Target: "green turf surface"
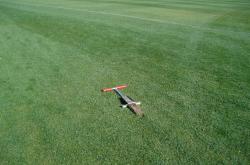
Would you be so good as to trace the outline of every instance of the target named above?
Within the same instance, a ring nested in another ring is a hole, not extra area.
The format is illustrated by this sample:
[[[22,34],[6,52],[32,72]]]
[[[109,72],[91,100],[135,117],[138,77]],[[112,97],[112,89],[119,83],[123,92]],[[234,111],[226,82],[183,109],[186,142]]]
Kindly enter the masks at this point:
[[[250,2],[245,0],[80,0],[0,0],[0,164],[141,164],[249,164],[250,160],[250,26]],[[141,104],[146,116],[142,118],[137,117],[127,110],[121,110],[116,96],[111,93],[101,93],[99,89],[129,83],[129,87],[123,92],[143,103]]]

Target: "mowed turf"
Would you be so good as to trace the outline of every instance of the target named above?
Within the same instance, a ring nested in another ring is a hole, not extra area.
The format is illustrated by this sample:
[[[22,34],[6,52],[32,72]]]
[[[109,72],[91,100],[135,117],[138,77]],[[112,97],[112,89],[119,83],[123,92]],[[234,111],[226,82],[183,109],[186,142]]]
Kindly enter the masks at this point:
[[[0,0],[0,7],[0,164],[167,164],[249,164],[250,158],[250,16],[250,2],[246,0],[113,0]],[[141,102],[145,118],[138,118],[128,110],[121,110],[117,97],[112,93],[101,93],[99,89],[128,83],[129,87],[123,92]]]

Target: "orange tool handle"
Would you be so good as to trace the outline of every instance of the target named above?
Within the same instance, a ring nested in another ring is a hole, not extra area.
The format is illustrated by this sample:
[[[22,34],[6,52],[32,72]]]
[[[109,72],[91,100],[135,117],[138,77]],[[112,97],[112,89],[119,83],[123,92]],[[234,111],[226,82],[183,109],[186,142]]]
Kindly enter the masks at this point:
[[[115,89],[119,89],[117,90],[122,89],[123,89],[127,87],[129,85],[119,85],[121,86],[117,86],[113,88],[105,88],[100,91],[105,92],[109,92],[114,90]]]

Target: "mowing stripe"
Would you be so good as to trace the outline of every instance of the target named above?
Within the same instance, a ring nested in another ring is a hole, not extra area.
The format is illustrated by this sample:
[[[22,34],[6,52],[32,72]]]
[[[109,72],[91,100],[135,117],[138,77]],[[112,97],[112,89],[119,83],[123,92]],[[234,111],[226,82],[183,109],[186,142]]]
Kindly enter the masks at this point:
[[[220,30],[212,28],[204,27],[201,26],[184,24],[170,21],[165,21],[157,19],[146,18],[142,17],[128,15],[115,13],[99,11],[83,9],[67,7],[57,6],[52,6],[49,4],[36,4],[20,3],[12,2],[0,1],[1,2],[9,3],[10,4],[27,6],[34,7],[42,7],[54,9],[59,9],[68,10],[79,11],[83,12],[92,13],[96,14],[113,16],[120,17],[135,19],[145,21],[157,23],[168,24],[192,28],[202,30],[214,32],[224,32],[237,33],[241,33],[245,34],[250,35],[250,32],[240,32],[228,30]]]

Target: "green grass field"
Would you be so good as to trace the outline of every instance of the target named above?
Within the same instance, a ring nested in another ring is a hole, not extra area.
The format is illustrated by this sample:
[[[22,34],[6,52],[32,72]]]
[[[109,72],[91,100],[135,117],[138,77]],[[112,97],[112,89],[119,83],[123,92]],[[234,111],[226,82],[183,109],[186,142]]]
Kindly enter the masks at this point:
[[[250,0],[244,0],[53,0],[0,0],[0,164],[162,164],[250,164]],[[101,93],[99,89],[128,83],[129,87],[123,92],[141,102],[145,117],[140,119],[128,110],[121,110],[117,97],[112,93]]]

